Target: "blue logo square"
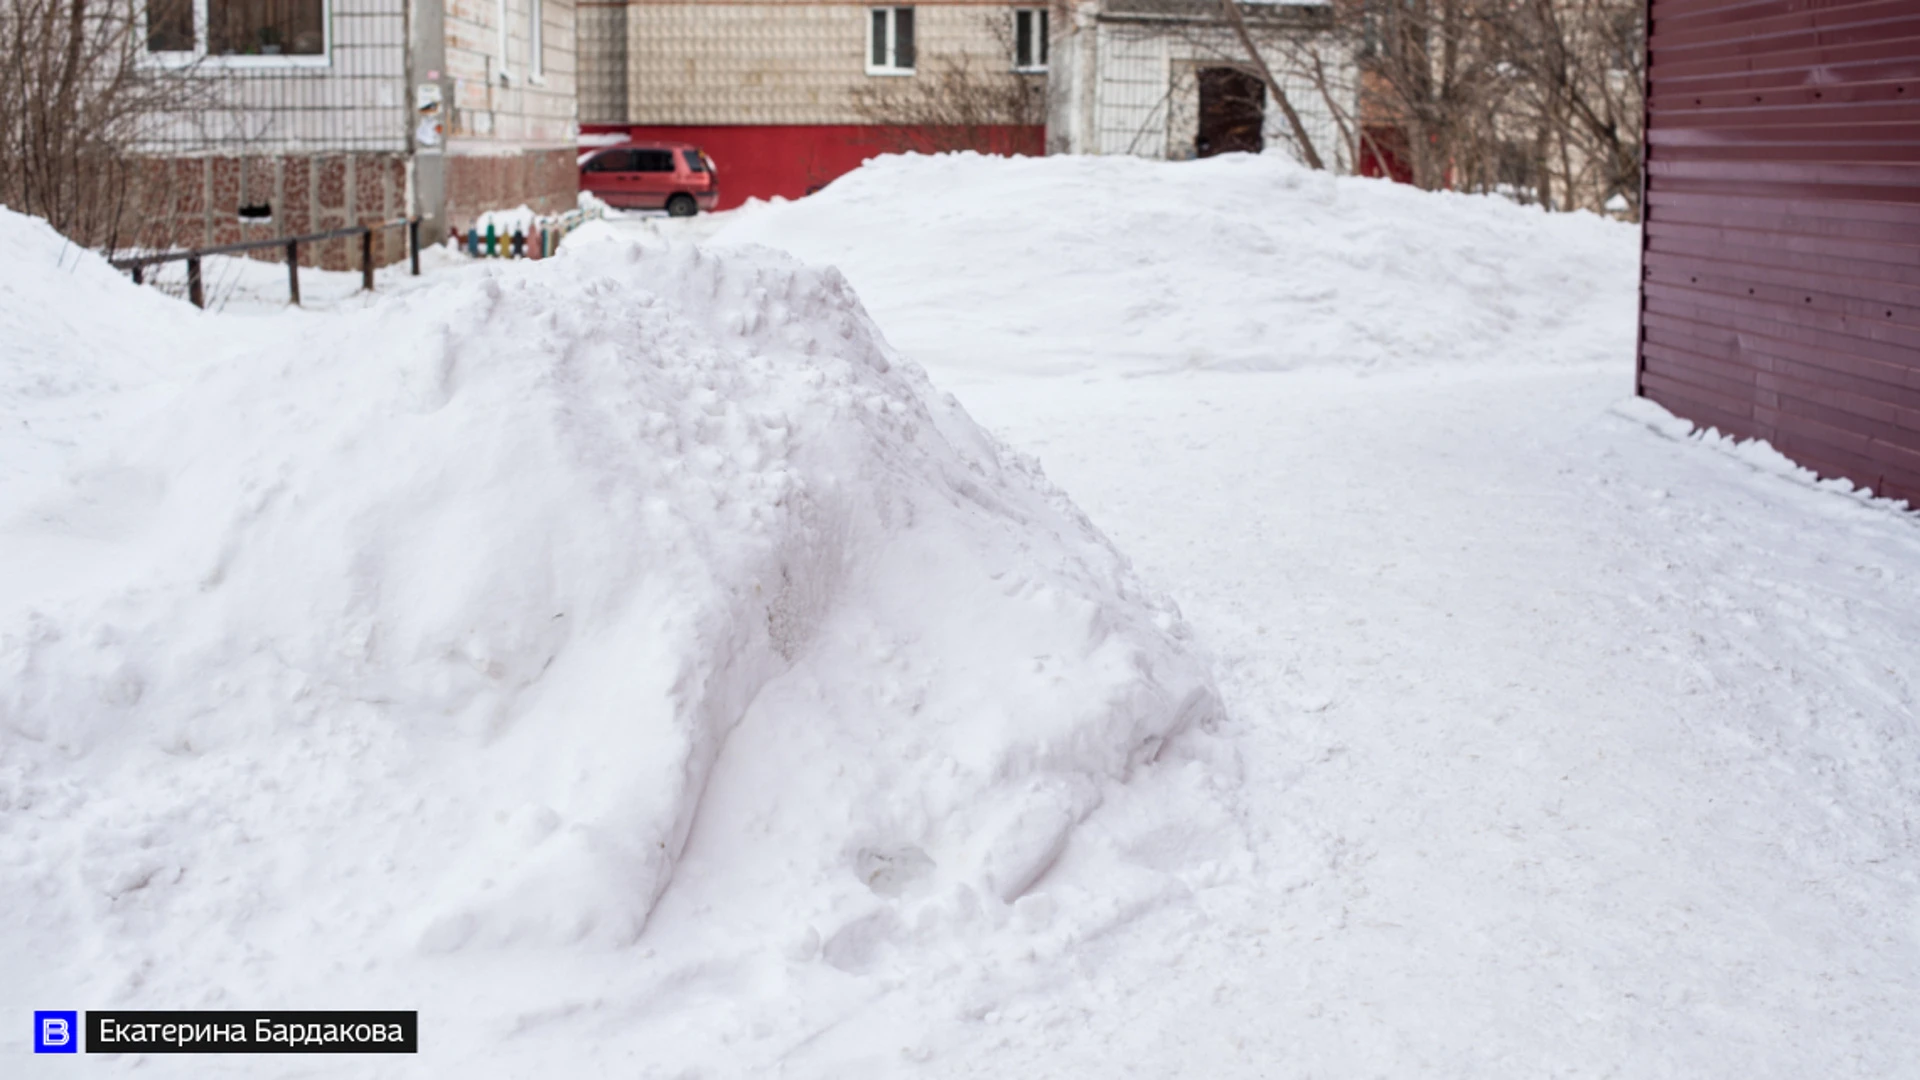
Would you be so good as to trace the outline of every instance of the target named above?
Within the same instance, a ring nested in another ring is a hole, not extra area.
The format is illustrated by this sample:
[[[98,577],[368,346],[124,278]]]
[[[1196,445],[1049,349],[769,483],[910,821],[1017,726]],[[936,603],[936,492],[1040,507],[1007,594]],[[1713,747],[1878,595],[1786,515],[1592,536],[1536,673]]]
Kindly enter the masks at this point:
[[[77,1011],[35,1011],[34,1016],[34,1053],[40,1054],[76,1053],[79,1047],[81,1032]]]

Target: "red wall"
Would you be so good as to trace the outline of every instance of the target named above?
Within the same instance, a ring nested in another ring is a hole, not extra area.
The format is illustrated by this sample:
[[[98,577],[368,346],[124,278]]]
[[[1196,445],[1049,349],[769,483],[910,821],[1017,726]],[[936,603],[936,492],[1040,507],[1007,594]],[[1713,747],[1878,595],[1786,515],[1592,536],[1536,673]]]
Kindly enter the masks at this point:
[[[1359,150],[1359,175],[1372,178],[1387,177],[1398,183],[1412,184],[1413,176],[1405,132],[1398,127],[1368,125]]]
[[[932,152],[970,148],[986,153],[1038,155],[1044,151],[1044,127],[1007,125],[960,130],[849,125],[713,125],[709,126],[583,125],[582,134],[626,133],[632,139],[686,142],[699,147],[717,163],[721,182],[720,210],[738,206],[748,198],[801,197],[823,186],[875,156],[906,151]]]

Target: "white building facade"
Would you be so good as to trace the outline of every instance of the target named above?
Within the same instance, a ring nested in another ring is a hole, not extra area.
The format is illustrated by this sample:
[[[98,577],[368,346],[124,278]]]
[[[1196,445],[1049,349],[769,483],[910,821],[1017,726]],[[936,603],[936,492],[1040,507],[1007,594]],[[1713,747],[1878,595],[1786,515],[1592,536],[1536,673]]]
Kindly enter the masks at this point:
[[[1304,158],[1291,127],[1236,36],[1221,20],[1219,5],[1211,0],[1086,0],[1061,11],[1056,18],[1049,86],[1047,148],[1050,153],[1125,154],[1160,159],[1183,159],[1236,149],[1282,148]],[[1297,69],[1282,42],[1312,40],[1331,24],[1325,4],[1245,4],[1241,8],[1272,72],[1325,165],[1345,172],[1352,169],[1340,122],[1357,114],[1357,73],[1348,57],[1313,78]],[[1249,125],[1258,131],[1258,139],[1222,137],[1219,128]]]

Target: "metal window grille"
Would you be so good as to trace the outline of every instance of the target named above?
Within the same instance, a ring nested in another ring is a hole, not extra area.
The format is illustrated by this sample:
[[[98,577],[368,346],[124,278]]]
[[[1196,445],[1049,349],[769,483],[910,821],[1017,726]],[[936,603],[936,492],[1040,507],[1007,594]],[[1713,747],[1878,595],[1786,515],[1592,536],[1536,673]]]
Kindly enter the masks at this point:
[[[221,41],[209,32],[196,36],[194,51],[184,61],[153,47],[180,44],[176,25],[156,31],[150,17],[147,33],[154,62],[181,64],[180,77],[197,80],[205,91],[194,113],[164,117],[153,126],[140,150],[157,156],[369,152],[404,152],[408,147],[408,111],[405,98],[406,22],[401,5],[393,0],[326,0],[319,34],[323,47],[320,53],[270,52],[218,55],[208,47]],[[197,12],[204,13],[220,0],[195,0]]]

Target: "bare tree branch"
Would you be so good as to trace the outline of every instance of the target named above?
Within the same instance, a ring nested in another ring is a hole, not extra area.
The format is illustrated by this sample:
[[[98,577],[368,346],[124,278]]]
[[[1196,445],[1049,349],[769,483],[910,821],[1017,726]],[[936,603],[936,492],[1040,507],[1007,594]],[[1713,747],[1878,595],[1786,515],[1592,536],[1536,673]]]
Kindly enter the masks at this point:
[[[965,53],[922,55],[922,71],[907,79],[883,79],[854,91],[853,108],[863,119],[889,130],[901,150],[928,153],[963,150],[1006,152],[1022,149],[1009,134],[1009,128],[1038,128],[1046,123],[1045,76],[1013,70],[1014,51],[1011,25],[1001,12],[983,15],[984,27],[999,47],[999,59],[986,59]]]
[[[1220,0],[1221,8],[1227,21],[1274,100],[1281,110],[1308,166],[1316,170],[1324,170],[1325,166],[1294,107],[1249,31],[1238,0]]]
[[[210,87],[190,71],[147,62],[136,0],[0,0],[0,103],[0,202],[19,212],[40,216],[79,244],[112,249],[128,243],[141,221],[133,203],[141,183],[154,187],[158,173],[137,152],[160,123],[201,112]]]

